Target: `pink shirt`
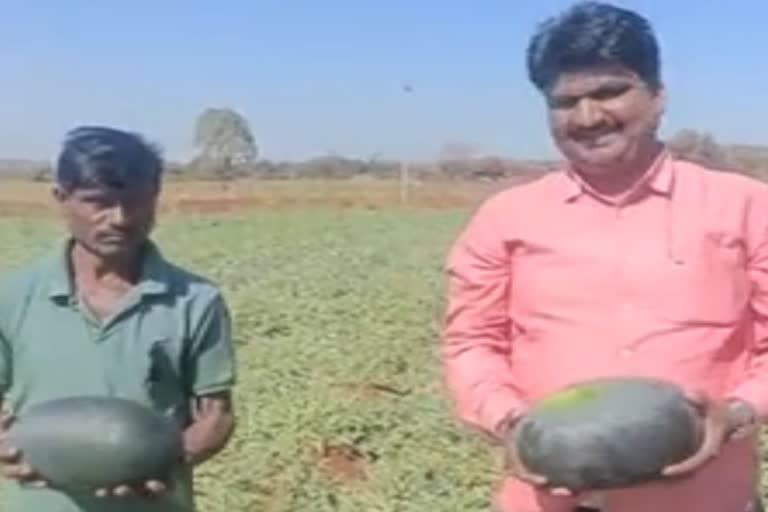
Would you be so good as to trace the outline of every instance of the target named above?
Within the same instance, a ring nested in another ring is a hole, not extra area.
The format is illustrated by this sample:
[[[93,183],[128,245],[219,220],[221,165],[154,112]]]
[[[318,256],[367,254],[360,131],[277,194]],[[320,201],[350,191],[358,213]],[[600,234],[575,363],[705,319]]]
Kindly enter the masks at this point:
[[[512,411],[522,411],[530,401],[577,381],[601,376],[638,375],[666,378],[691,391],[703,390],[720,397],[733,396],[750,401],[768,418],[768,186],[742,175],[713,171],[663,154],[625,200],[618,203],[598,196],[567,170],[497,193],[479,207],[453,246],[447,260],[449,294],[443,334],[442,353],[447,386],[462,420],[493,435],[499,422]],[[757,475],[756,439],[731,442],[713,462],[689,479],[605,493],[605,510],[621,512],[680,512],[741,512],[754,494]],[[553,498],[511,478],[503,480],[495,497],[495,506],[502,512],[566,512],[573,506],[573,499]]]

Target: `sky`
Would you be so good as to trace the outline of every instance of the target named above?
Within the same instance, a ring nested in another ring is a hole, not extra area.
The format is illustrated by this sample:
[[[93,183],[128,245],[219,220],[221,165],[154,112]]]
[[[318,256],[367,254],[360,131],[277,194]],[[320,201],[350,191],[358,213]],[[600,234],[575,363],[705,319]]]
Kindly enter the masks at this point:
[[[208,107],[230,107],[248,118],[262,157],[277,160],[301,159],[331,154],[362,158],[435,158],[446,144],[466,143],[484,152],[516,158],[550,158],[556,154],[548,135],[543,102],[526,78],[524,50],[536,24],[573,3],[560,0],[259,0],[98,2],[94,0],[3,0],[3,15],[0,19],[0,60],[3,78],[0,87],[0,158],[53,159],[65,132],[78,124],[104,124],[139,132],[163,148],[167,158],[183,161],[194,155],[193,138],[196,117]],[[664,136],[685,127],[708,131],[724,143],[768,144],[768,0],[616,0],[616,4],[637,10],[652,22],[662,46],[663,72],[670,100],[662,130]],[[414,89],[405,93],[403,83]]]

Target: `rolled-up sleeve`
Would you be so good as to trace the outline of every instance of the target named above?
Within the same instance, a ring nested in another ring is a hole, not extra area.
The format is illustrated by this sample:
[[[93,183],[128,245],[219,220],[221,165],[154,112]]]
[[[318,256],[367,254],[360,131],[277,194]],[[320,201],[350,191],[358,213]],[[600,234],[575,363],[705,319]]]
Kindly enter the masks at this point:
[[[512,381],[509,355],[511,347],[511,329],[507,306],[511,279],[510,257],[499,223],[499,216],[492,198],[479,207],[452,246],[446,259],[447,299],[441,339],[441,355],[445,382],[460,420],[493,436],[497,436],[500,422],[521,409],[522,403]]]
[[[209,302],[198,321],[186,363],[186,371],[192,392],[197,395],[201,395],[230,389],[236,382],[236,363],[230,311],[224,299],[220,294],[216,294],[214,298]]]

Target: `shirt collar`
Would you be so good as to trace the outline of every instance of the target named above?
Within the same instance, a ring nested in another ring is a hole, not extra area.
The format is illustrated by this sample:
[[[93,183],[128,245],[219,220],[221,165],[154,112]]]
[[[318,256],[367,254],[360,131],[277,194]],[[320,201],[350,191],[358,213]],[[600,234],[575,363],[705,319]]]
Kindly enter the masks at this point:
[[[674,168],[669,150],[664,149],[646,172],[623,197],[632,196],[643,187],[660,195],[671,196],[674,180]],[[570,165],[566,165],[565,170],[562,174],[563,178],[563,196],[566,201],[572,201],[585,192],[601,197],[601,195],[592,189]]]
[[[141,296],[162,295],[168,292],[169,288],[166,269],[167,264],[158,247],[151,240],[147,240],[142,258],[141,269],[137,289]],[[70,300],[74,299],[74,292],[70,272],[70,263],[69,254],[74,241],[70,238],[66,238],[60,245],[59,249],[55,253],[52,265],[48,289],[48,296],[52,299],[60,299],[65,298]]]

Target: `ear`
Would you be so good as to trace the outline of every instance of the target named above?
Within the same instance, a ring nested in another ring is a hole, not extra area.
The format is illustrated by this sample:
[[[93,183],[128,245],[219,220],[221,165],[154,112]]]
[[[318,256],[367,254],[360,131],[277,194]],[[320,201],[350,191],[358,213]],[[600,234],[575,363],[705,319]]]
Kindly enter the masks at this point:
[[[660,128],[666,109],[666,91],[662,85],[649,91],[653,95],[652,103],[647,113],[649,124],[649,129],[655,134]]]
[[[66,190],[62,188],[59,184],[55,184],[52,186],[51,193],[53,198],[56,202],[61,203],[66,200],[68,194]]]
[[[663,85],[659,85],[655,92],[655,110],[654,114],[659,121],[665,113],[667,104],[667,96],[666,89]]]

